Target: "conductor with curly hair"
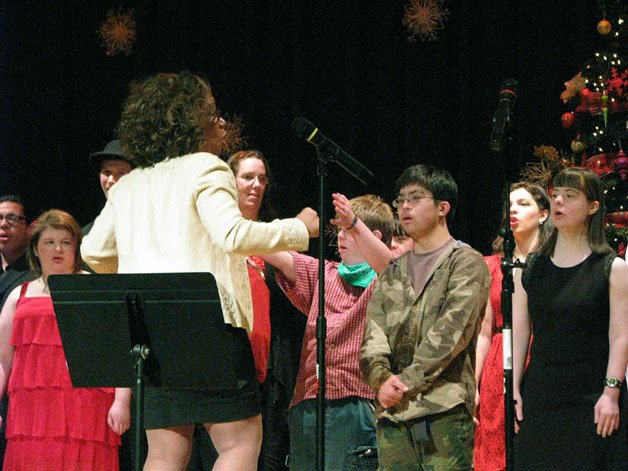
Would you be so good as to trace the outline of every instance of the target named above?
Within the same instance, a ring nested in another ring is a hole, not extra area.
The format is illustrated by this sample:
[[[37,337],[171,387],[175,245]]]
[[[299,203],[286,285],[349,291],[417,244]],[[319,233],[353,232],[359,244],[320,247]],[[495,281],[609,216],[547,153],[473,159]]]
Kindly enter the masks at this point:
[[[253,309],[245,256],[287,250],[306,250],[310,236],[317,236],[318,217],[313,209],[305,208],[294,218],[263,223],[245,219],[239,209],[235,179],[229,166],[217,157],[224,144],[224,121],[217,115],[215,101],[208,83],[198,76],[184,71],[177,74],[161,73],[134,84],[125,103],[117,132],[123,149],[131,162],[137,167],[111,189],[107,203],[81,247],[84,259],[97,273],[211,272],[216,277],[225,324],[244,338],[253,328]],[[148,455],[144,470],[183,470],[189,460],[194,423],[204,423],[219,454],[214,470],[255,469],[262,436],[259,395],[250,347],[245,343],[246,349],[240,353],[246,374],[245,385],[237,390],[149,388],[145,400],[145,424],[148,440]]]

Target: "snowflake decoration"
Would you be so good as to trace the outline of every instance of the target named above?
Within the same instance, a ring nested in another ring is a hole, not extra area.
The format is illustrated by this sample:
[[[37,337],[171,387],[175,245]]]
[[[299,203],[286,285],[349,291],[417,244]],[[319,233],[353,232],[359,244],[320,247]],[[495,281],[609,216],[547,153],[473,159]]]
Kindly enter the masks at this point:
[[[628,70],[625,69],[620,73],[616,67],[611,67],[611,77],[607,80],[608,92],[611,93],[615,93],[619,98],[623,97],[624,93],[628,87]]]
[[[417,36],[423,41],[435,41],[437,38],[437,31],[444,29],[444,21],[449,17],[449,10],[443,8],[443,4],[444,0],[411,0],[410,4],[405,8],[403,23],[411,32],[409,40],[414,41]]]
[[[243,135],[244,126],[242,117],[234,115],[233,117],[225,117],[225,127],[226,135],[224,139],[224,151],[229,154],[231,154],[247,146],[248,145],[247,140]]]
[[[110,10],[107,14],[107,19],[101,25],[99,29],[99,33],[103,41],[103,45],[106,49],[106,55],[112,56],[118,53],[123,53],[128,56],[132,53],[132,49],[136,36],[136,24],[133,15],[133,10],[125,11],[121,11],[116,14]]]

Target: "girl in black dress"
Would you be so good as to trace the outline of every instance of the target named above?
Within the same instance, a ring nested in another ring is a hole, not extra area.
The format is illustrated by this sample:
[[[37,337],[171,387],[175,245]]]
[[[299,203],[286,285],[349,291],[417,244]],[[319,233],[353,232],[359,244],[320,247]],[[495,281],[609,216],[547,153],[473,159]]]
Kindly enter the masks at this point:
[[[562,171],[555,177],[551,191],[551,217],[555,230],[539,253],[528,257],[526,269],[515,273],[516,286],[513,301],[514,395],[520,428],[515,440],[515,469],[520,470],[625,470],[628,462],[628,443],[626,433],[627,404],[625,378],[628,355],[628,266],[612,252],[606,241],[603,229],[603,194],[600,182],[593,172],[580,168],[570,168]],[[532,326],[534,333],[528,369],[523,374]]]

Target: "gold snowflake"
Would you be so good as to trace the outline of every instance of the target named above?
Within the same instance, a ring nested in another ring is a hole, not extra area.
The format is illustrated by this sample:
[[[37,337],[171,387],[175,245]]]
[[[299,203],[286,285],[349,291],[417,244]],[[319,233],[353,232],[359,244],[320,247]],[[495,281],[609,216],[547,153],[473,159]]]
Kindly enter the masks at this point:
[[[235,115],[231,117],[225,117],[225,127],[226,135],[224,139],[224,151],[229,154],[231,154],[242,149],[248,145],[247,139],[243,135],[244,124],[241,116]]]
[[[405,9],[403,23],[410,31],[411,35],[409,39],[413,42],[417,36],[423,41],[435,41],[437,38],[437,31],[445,29],[443,24],[449,15],[449,11],[443,8],[443,4],[444,0],[411,0],[411,3]]]
[[[107,19],[100,25],[99,33],[103,41],[103,45],[106,49],[106,54],[110,56],[114,55],[118,53],[123,53],[127,56],[131,54],[136,35],[136,24],[133,15],[133,10],[121,11],[116,14],[111,9],[107,14]]]

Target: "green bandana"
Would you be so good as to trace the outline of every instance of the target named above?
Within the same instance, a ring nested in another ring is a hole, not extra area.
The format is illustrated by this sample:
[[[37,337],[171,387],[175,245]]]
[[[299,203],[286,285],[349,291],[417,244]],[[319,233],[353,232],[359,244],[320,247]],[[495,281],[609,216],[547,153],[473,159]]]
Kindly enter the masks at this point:
[[[365,288],[369,285],[376,276],[376,272],[372,269],[368,263],[364,262],[359,264],[349,266],[342,263],[339,264],[338,269],[338,273],[345,281],[353,286]]]

